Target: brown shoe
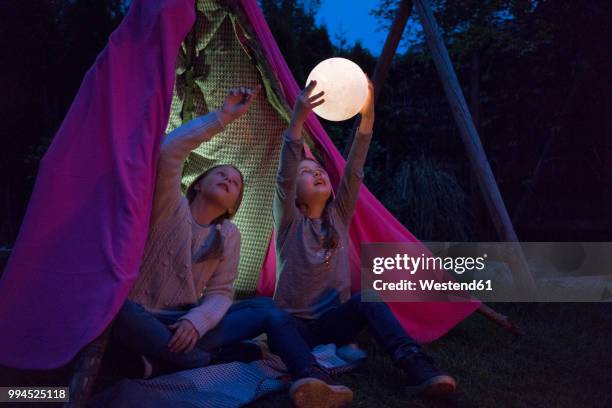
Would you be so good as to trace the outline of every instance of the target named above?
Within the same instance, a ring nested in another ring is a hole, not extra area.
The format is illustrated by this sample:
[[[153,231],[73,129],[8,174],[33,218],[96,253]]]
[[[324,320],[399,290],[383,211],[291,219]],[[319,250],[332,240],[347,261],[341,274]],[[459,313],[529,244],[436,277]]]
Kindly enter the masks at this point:
[[[337,408],[349,406],[353,398],[353,393],[348,387],[341,385],[331,385],[317,378],[309,377],[297,380],[292,385],[289,391],[290,398],[296,408]]]

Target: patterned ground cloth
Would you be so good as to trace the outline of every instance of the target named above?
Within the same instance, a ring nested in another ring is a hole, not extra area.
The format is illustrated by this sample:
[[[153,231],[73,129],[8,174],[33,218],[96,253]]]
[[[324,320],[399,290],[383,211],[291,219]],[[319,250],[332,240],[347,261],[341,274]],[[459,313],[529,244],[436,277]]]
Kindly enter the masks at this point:
[[[117,408],[142,408],[180,407],[230,408],[243,406],[271,392],[285,390],[289,385],[286,368],[279,358],[268,352],[264,352],[264,359],[249,363],[235,362],[182,371],[147,380],[137,379],[123,379],[92,398],[88,406],[94,408],[112,407]],[[337,349],[334,344],[316,346],[313,352],[319,364],[325,367],[334,374],[350,371],[361,363],[366,357],[365,352],[353,346],[346,346]]]

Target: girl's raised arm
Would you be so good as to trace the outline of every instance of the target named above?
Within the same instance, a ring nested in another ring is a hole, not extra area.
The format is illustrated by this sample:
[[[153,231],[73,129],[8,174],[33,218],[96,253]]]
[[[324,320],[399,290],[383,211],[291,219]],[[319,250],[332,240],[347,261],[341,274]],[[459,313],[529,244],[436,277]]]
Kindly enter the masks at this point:
[[[168,134],[161,145],[153,204],[152,223],[158,221],[163,215],[168,214],[175,209],[181,198],[181,187],[182,165],[189,153],[195,149],[202,143],[208,141],[228,124],[244,114],[249,108],[260,89],[259,85],[254,91],[246,88],[233,88],[226,98],[222,108],[192,120]]]
[[[311,81],[302,91],[296,100],[292,117],[288,128],[283,137],[283,144],[281,149],[278,173],[273,204],[273,218],[277,233],[292,221],[294,216],[297,211],[295,204],[296,190],[296,180],[297,168],[300,162],[303,146],[303,134],[302,136],[303,125],[308,115],[314,107],[318,106],[324,102],[323,95],[323,91],[313,96],[310,95],[316,85],[316,81]]]
[[[335,200],[334,205],[341,219],[347,224],[349,223],[354,210],[363,177],[363,169],[369,148],[372,136],[374,120],[374,93],[372,82],[368,80],[368,96],[361,110],[361,119],[359,127],[356,132],[338,188]]]

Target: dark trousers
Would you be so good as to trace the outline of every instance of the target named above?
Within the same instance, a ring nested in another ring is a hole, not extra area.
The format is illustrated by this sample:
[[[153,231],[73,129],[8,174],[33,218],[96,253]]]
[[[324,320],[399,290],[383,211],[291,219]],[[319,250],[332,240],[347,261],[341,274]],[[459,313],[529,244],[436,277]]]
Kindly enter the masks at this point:
[[[361,302],[361,293],[356,293],[346,302],[326,312],[317,319],[306,319],[296,318],[299,332],[311,348],[321,344],[335,343],[338,347],[352,342],[362,330],[366,329],[386,351],[394,362],[419,350],[419,346],[405,331],[385,303],[381,302]]]
[[[297,331],[297,321],[286,312],[278,308],[270,297],[258,297],[234,303],[219,323],[201,338],[191,352],[170,352],[167,346],[174,333],[167,326],[176,322],[184,313],[171,314],[157,314],[146,311],[142,306],[127,299],[114,322],[113,331],[114,338],[129,348],[141,354],[161,361],[179,369],[190,369],[207,365],[210,360],[210,353],[221,347],[251,339],[263,333],[267,334],[271,351],[280,356],[292,375],[296,375],[306,367],[316,363],[309,347]]]

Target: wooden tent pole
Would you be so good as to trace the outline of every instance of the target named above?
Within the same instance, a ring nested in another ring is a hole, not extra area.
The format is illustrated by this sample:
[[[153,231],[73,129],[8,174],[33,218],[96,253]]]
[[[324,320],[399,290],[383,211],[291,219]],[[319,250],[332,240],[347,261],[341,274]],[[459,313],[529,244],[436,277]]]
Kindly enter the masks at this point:
[[[382,51],[377,63],[371,79],[374,87],[374,100],[377,101],[391,66],[404,30],[411,12],[413,4],[412,0],[402,0],[392,23]],[[355,120],[343,153],[345,157],[348,155],[356,131],[360,122],[360,115]]]
[[[383,85],[386,79],[391,66],[413,6],[413,0],[402,0],[392,23],[379,59],[376,65],[372,78],[375,94],[375,101],[379,96]],[[502,315],[483,303],[478,310],[478,312],[493,322],[516,334],[523,334],[522,330],[518,329],[509,319],[507,316]],[[352,130],[345,148],[344,154],[345,158],[350,148],[355,132],[359,125],[359,117],[357,117],[354,122]]]
[[[519,267],[514,272],[516,288],[529,295],[531,300],[535,295],[535,282],[530,272],[519,244],[518,239],[497,185],[479,137],[447,51],[442,39],[428,0],[415,0],[416,8],[420,18],[428,45],[430,50],[454,117],[467,152],[470,163],[477,178],[488,209],[499,236],[504,241],[517,243],[516,254],[520,258]]]

